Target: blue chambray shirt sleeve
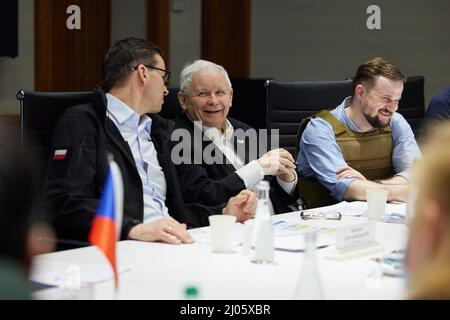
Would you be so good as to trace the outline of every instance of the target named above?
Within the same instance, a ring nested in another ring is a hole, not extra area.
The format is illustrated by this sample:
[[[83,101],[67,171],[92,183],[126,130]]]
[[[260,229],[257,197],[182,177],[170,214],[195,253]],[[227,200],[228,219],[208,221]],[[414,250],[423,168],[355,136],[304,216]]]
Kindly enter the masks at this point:
[[[403,177],[409,181],[411,180],[412,168],[414,161],[421,158],[421,153],[413,134],[412,129],[402,115],[398,113],[395,113],[391,120],[392,135],[394,147],[392,160],[395,174]]]
[[[355,179],[347,179],[337,180],[336,169],[347,165],[340,149],[336,142],[332,128],[324,119],[316,118],[310,121],[305,130],[300,141],[299,152],[296,163],[298,173],[306,177],[314,177],[329,190],[332,196],[338,201],[342,201],[345,193],[348,187]]]

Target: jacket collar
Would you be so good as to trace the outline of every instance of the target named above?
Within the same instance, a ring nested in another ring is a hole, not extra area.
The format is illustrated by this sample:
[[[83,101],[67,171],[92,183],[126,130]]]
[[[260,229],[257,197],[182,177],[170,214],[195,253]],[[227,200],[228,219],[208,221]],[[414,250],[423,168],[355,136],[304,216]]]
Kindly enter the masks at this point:
[[[107,109],[107,102],[106,93],[102,87],[97,86],[93,93],[92,98],[93,105],[96,111],[100,116],[99,118],[104,122],[107,117],[106,115]],[[152,130],[151,135],[164,135],[169,136],[170,131],[173,127],[173,123],[169,120],[162,117],[156,114],[147,114],[152,120]]]
[[[107,108],[106,109],[107,104],[107,100],[105,91],[99,86],[97,86],[94,91],[92,95],[92,100],[94,107],[95,111],[101,116],[99,117],[103,122],[106,116],[106,112]]]

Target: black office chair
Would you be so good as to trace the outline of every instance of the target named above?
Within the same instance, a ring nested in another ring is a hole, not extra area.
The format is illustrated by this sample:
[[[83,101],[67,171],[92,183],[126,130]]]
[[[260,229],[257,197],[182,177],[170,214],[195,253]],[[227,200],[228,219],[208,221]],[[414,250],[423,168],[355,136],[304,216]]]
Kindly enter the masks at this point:
[[[26,92],[20,89],[16,96],[20,103],[20,130],[21,142],[25,147],[29,148],[36,158],[39,178],[43,181],[50,157],[52,136],[53,129],[58,119],[67,108],[79,104],[90,103],[92,92],[64,92],[60,93],[46,92]]]
[[[20,89],[16,96],[20,103],[20,129],[21,143],[30,150],[37,162],[36,167],[38,171],[36,175],[40,181],[43,186],[51,151],[52,134],[56,123],[58,119],[67,108],[75,105],[89,103],[91,99],[92,92],[65,92],[61,93],[45,92],[26,92]],[[71,239],[57,239],[58,250],[90,245],[89,243],[70,240]]]
[[[162,106],[161,112],[158,114],[168,119],[175,119],[179,114],[183,113],[183,109],[182,108],[179,104],[177,95],[179,91],[179,87],[168,87],[169,93],[168,95],[164,97],[164,103]]]
[[[344,98],[351,95],[351,80],[335,81],[313,81],[281,82],[269,80],[266,83],[266,97],[267,129],[279,129],[279,146],[294,154],[297,132],[301,120],[310,116],[323,109],[330,109],[335,107],[344,100]]]
[[[398,112],[404,116],[407,121],[410,125],[415,135],[416,139],[420,138],[425,114],[424,84],[425,80],[423,76],[413,76],[407,78],[399,105]]]
[[[231,79],[233,90],[233,101],[232,106],[230,109],[229,116],[245,123],[256,129],[265,129],[267,124],[266,113],[266,91],[265,84],[268,79]]]

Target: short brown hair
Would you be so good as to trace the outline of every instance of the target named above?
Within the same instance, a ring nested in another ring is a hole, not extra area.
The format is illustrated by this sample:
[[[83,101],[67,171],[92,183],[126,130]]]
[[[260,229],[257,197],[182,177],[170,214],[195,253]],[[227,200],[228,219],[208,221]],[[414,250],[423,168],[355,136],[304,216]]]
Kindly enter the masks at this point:
[[[135,38],[127,38],[115,42],[105,55],[104,63],[105,75],[105,85],[108,89],[114,86],[119,85],[126,79],[131,72],[131,67],[132,68],[139,64],[155,65],[155,56],[158,55],[162,56],[162,50],[154,44],[143,39]]]
[[[356,86],[364,82],[371,86],[373,85],[375,80],[378,76],[382,76],[387,78],[391,80],[400,80],[404,82],[406,78],[402,73],[399,68],[390,62],[386,59],[382,57],[375,57],[370,60],[365,62],[358,67],[356,74],[353,78],[352,85],[352,93],[354,94]]]

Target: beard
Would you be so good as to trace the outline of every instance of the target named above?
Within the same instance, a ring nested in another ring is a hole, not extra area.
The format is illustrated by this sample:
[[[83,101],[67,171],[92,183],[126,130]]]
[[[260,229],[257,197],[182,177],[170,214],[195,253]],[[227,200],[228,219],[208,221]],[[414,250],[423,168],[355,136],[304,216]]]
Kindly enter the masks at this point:
[[[371,116],[367,114],[364,114],[365,117],[369,124],[373,127],[379,129],[384,127],[388,125],[391,117],[392,117],[392,113],[390,113],[389,120],[385,122],[384,122],[379,118],[378,114],[374,116]],[[385,110],[381,110],[383,111],[390,112],[386,110]]]

